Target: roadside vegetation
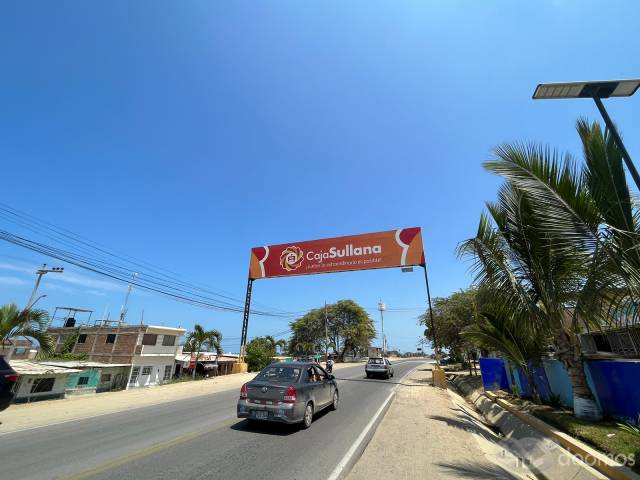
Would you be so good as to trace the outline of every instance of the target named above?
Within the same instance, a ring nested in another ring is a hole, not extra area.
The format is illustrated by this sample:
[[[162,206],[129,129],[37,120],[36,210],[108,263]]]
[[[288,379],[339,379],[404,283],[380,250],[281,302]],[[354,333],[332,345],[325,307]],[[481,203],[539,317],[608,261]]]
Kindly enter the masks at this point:
[[[333,304],[311,310],[301,318],[297,319],[290,324],[293,335],[288,343],[290,355],[298,356],[313,355],[320,352],[324,353],[326,349],[336,353],[339,361],[343,361],[346,353],[354,355],[366,355],[370,344],[376,335],[374,323],[364,308],[352,300],[341,300]],[[325,337],[325,323],[327,328]]]
[[[30,309],[22,310],[15,304],[5,304],[0,307],[0,352],[5,345],[10,345],[10,339],[20,337],[24,337],[36,340],[39,344],[40,352],[45,355],[52,353],[55,348],[53,338],[47,332],[49,321],[49,315],[45,310],[35,309]]]
[[[462,259],[469,260],[474,277],[473,287],[433,301],[433,310],[438,343],[451,352],[452,359],[462,360],[466,349],[475,348],[497,353],[524,372],[533,388],[531,402],[519,398],[519,391],[509,395],[513,403],[571,435],[609,454],[640,458],[640,430],[634,423],[620,424],[608,420],[596,422],[581,418],[581,411],[561,408],[558,398],[552,398],[543,406],[533,380],[533,370],[546,355],[552,355],[563,363],[571,381],[575,405],[587,403],[595,406],[594,396],[586,380],[580,335],[586,331],[597,332],[616,325],[614,320],[622,318],[636,324],[640,294],[640,209],[627,183],[621,155],[611,136],[596,123],[579,120],[576,128],[583,148],[583,162],[540,145],[502,145],[483,167],[503,180],[495,202],[487,202],[475,236],[460,243],[457,252]],[[426,327],[425,336],[433,342],[428,312],[419,319]]]
[[[196,366],[202,352],[215,352],[217,356],[222,354],[223,350],[221,346],[222,336],[221,332],[215,329],[209,330],[205,330],[200,324],[195,324],[193,330],[188,333],[186,337],[183,349],[184,352],[190,352],[195,355]],[[194,368],[192,374],[194,380],[196,377],[196,368]]]

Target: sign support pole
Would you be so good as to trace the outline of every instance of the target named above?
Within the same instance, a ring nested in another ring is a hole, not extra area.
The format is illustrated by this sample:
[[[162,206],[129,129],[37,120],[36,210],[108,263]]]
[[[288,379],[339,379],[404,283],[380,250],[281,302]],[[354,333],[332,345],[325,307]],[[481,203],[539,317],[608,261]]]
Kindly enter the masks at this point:
[[[426,285],[428,303],[429,309],[431,329],[433,337],[433,341],[434,351],[436,359],[436,365],[439,365],[439,360],[438,347],[436,333],[431,300],[430,291],[427,272],[426,263],[423,265]]]
[[[243,320],[241,340],[239,358],[238,362],[244,362],[247,339],[248,323],[249,319],[251,298],[253,279],[249,277],[247,285],[245,304],[243,316]]]

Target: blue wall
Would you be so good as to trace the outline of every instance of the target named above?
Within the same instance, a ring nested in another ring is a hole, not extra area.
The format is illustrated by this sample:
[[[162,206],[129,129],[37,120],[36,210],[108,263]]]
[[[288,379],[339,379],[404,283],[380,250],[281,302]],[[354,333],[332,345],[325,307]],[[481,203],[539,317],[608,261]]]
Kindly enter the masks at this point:
[[[587,381],[593,392],[596,400],[605,416],[625,420],[637,421],[640,414],[640,360],[587,360],[585,370]],[[554,359],[545,359],[542,366],[534,369],[535,378],[539,393],[543,399],[549,400],[552,393],[560,396],[562,404],[570,408],[573,408],[573,392],[569,377],[562,363]],[[485,390],[502,389],[507,391],[510,387],[510,379],[506,369],[504,360],[495,358],[480,358],[480,366]],[[510,366],[514,369],[516,381],[521,392],[522,396],[531,396],[527,378],[520,369]]]
[[[479,361],[484,389],[488,391],[504,389],[505,390],[509,389],[509,383],[507,379],[507,374],[504,360],[497,358],[480,358]]]
[[[605,416],[611,416],[636,422],[640,413],[640,361],[598,360],[587,361],[588,371],[591,377],[598,401]]]

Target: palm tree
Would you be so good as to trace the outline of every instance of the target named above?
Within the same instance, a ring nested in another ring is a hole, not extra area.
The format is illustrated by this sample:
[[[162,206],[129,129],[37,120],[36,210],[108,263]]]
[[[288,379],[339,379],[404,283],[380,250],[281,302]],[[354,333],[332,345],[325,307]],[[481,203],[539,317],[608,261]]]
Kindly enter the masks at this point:
[[[49,319],[49,315],[45,310],[31,309],[20,310],[16,304],[6,304],[0,307],[0,349],[4,349],[4,346],[9,342],[11,338],[20,336],[27,337],[34,339],[39,343],[41,354],[49,354],[54,350],[55,346],[52,338],[46,331],[48,327]]]
[[[273,348],[276,353],[277,353],[278,349],[279,346],[280,348],[280,353],[284,352],[287,346],[287,341],[283,339],[275,340],[273,336],[269,335],[268,335],[264,337],[267,341],[269,341]]]
[[[548,341],[545,330],[539,330],[535,332],[522,333],[517,330],[517,326],[522,321],[514,321],[503,316],[484,313],[475,323],[464,328],[460,334],[462,338],[488,350],[498,351],[507,359],[522,369],[526,376],[531,389],[532,397],[536,403],[541,403],[534,377],[533,366],[537,365],[544,352],[544,347]],[[515,381],[512,371],[508,369],[514,385]]]
[[[192,332],[189,332],[185,341],[185,346],[191,353],[195,352],[196,356],[195,360],[196,364],[202,351],[215,351],[217,356],[221,355],[223,352],[221,345],[222,335],[218,330],[214,329],[206,331],[200,324],[195,324]],[[195,380],[196,368],[194,368],[192,374]]]
[[[491,292],[497,315],[516,320],[518,336],[546,330],[552,339],[559,359],[567,370],[573,387],[574,405],[588,403],[593,411],[597,408],[586,380],[578,335],[586,329],[599,329],[610,323],[613,315],[640,300],[640,270],[638,214],[632,203],[625,177],[620,153],[607,132],[603,133],[597,124],[579,120],[577,127],[584,149],[585,165],[581,170],[570,156],[560,157],[556,152],[537,146],[506,145],[497,149],[495,159],[486,163],[484,168],[505,178],[496,203],[487,203],[488,214],[483,214],[475,237],[461,243],[458,254],[472,258],[477,283]],[[576,408],[579,417],[582,409]]]

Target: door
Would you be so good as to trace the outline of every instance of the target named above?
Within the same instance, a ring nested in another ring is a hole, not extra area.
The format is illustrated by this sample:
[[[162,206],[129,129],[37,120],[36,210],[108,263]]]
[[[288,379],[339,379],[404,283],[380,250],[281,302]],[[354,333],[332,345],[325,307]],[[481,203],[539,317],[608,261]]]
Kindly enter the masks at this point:
[[[328,374],[320,367],[314,366],[313,368],[315,369],[319,379],[318,385],[316,387],[316,395],[318,398],[318,402],[323,406],[327,404],[332,401],[332,392],[331,385],[328,378]]]

